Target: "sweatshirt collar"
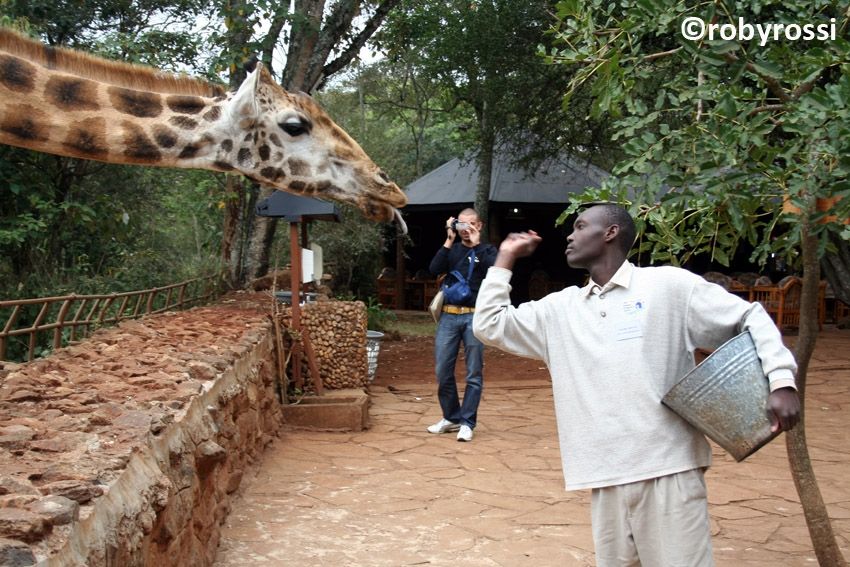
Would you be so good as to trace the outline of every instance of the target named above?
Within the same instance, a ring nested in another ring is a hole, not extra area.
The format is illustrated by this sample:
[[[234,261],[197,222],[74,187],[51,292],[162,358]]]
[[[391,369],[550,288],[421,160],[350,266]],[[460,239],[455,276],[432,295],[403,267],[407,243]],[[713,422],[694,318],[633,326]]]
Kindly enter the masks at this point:
[[[596,283],[591,278],[585,286],[581,290],[581,296],[586,298],[595,293],[603,293],[617,286],[625,288],[629,287],[634,267],[632,263],[628,261],[624,261],[609,281],[603,287]]]

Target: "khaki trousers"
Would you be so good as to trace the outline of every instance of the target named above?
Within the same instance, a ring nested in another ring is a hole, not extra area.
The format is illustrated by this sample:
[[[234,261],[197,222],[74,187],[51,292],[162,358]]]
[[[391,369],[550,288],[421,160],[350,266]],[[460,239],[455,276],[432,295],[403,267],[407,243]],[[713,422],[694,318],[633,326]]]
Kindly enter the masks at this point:
[[[623,485],[592,489],[592,521],[597,567],[710,567],[714,565],[712,554],[710,527],[707,506],[706,487],[702,468],[671,475]]]

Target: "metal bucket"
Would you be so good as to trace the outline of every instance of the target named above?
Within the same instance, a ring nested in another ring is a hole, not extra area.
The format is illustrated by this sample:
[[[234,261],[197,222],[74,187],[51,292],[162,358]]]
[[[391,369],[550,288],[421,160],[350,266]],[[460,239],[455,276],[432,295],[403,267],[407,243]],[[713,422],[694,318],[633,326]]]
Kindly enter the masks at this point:
[[[370,383],[374,380],[376,373],[380,348],[380,340],[384,337],[384,333],[377,331],[367,330],[367,341],[366,345],[367,353],[367,379]]]
[[[746,331],[725,343],[679,381],[663,398],[662,402],[727,451],[739,462],[755,452],[779,434],[770,430],[770,421],[767,414],[766,403],[769,392],[768,380],[764,373],[750,333]]]

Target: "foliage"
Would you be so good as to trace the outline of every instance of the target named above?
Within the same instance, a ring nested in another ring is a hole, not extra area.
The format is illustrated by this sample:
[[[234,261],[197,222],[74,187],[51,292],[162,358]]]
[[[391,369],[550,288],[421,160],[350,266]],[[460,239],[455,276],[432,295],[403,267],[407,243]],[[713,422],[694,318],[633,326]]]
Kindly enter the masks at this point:
[[[359,65],[317,95],[317,99],[341,127],[360,143],[366,153],[402,188],[428,171],[463,153],[466,147],[456,126],[470,117],[448,103],[446,90],[434,85],[420,85],[428,80],[414,76],[402,66],[384,59],[370,65]]]
[[[348,293],[359,298],[366,298],[374,293],[375,278],[381,267],[381,255],[387,246],[382,234],[382,227],[363,218],[360,212],[348,206],[341,206],[342,223],[322,222],[312,223],[310,241],[322,246],[325,265],[325,271],[334,274],[333,288],[336,293]]]
[[[549,61],[577,69],[566,98],[567,105],[580,86],[593,92],[591,115],[618,115],[614,136],[626,154],[604,186],[587,191],[582,200],[612,200],[629,203],[646,239],[641,245],[656,260],[675,262],[700,253],[724,265],[743,241],[753,246],[752,260],[763,264],[772,253],[784,256],[803,271],[800,331],[795,347],[798,389],[804,402],[806,371],[815,345],[819,259],[832,254],[850,240],[850,230],[839,221],[850,218],[848,111],[850,56],[847,3],[803,0],[678,3],[667,0],[562,0],[558,5],[557,47],[548,52]],[[802,423],[786,435],[790,466],[820,565],[844,565],[808,456]],[[834,25],[835,35],[827,39],[792,39],[781,31],[807,25]],[[724,36],[686,39],[683,31],[692,31],[697,18],[726,30]],[[834,275],[850,268],[846,263],[827,275],[838,297],[850,298],[850,282]],[[780,24],[779,33],[766,39],[754,27]],[[783,213],[783,202],[798,208],[790,214]],[[560,220],[578,208],[575,202]]]
[[[546,0],[519,3],[506,0],[466,1],[407,1],[391,17],[379,38],[379,44],[391,61],[404,61],[421,80],[438,84],[451,95],[454,104],[465,106],[471,119],[461,126],[469,145],[478,151],[477,161],[481,172],[475,206],[483,217],[487,217],[493,148],[499,144],[511,143],[518,159],[542,146],[541,157],[566,149],[587,153],[598,137],[588,134],[596,129],[597,122],[576,120],[561,108],[560,97],[569,75],[565,69],[546,66],[536,51],[548,27],[553,3]]]
[[[219,270],[220,178],[210,173],[109,165],[96,162],[64,158],[2,146],[0,154],[0,295],[4,299],[78,293],[102,293],[139,289],[171,283]],[[208,8],[197,0],[143,1],[88,0],[80,2],[55,2],[0,0],[4,25],[12,25],[53,44],[61,43],[112,57],[176,68],[200,68],[200,37],[189,33],[195,16]]]
[[[130,167],[107,166],[4,148],[0,155],[0,171],[5,173],[0,180],[0,245],[3,251],[0,270],[4,275],[1,292],[4,299],[73,293],[99,293],[140,289],[169,283],[216,271],[220,221],[214,196],[220,191],[214,176],[201,172],[178,172]],[[54,181],[70,170],[85,176],[69,186],[56,185]]]
[[[108,58],[150,65],[169,71],[189,70],[196,73],[203,71],[198,65],[198,56],[203,47],[204,37],[209,33],[199,33],[197,22],[210,22],[209,4],[196,0],[136,0],[129,2],[122,0],[0,0],[0,6],[8,23],[38,35],[49,44],[66,46],[94,53]]]
[[[380,331],[388,330],[391,323],[397,320],[396,315],[391,311],[386,309],[372,297],[370,297],[366,306],[367,312],[367,328],[371,330]]]
[[[618,117],[613,138],[620,144],[625,155],[605,184],[584,194],[582,201],[611,200],[629,203],[646,234],[641,249],[650,251],[654,260],[678,263],[700,253],[725,266],[740,244],[746,241],[754,250],[751,260],[763,264],[772,253],[797,263],[802,215],[781,214],[784,199],[804,210],[821,241],[820,254],[827,253],[830,233],[850,240],[850,230],[837,222],[818,223],[828,215],[816,209],[815,200],[850,195],[848,180],[848,113],[850,44],[847,40],[847,8],[832,2],[720,2],[709,5],[652,0],[637,3],[566,0],[558,3],[557,47],[547,52],[548,61],[576,69],[565,102],[581,87],[589,87],[594,96],[590,115],[610,114]],[[825,41],[790,41],[781,36],[762,45],[758,34],[751,40],[686,40],[679,27],[688,16],[723,24],[755,23],[822,24],[836,18],[837,38]],[[850,198],[832,202],[829,214],[846,219],[850,213]],[[580,205],[576,202],[562,216],[562,221]]]

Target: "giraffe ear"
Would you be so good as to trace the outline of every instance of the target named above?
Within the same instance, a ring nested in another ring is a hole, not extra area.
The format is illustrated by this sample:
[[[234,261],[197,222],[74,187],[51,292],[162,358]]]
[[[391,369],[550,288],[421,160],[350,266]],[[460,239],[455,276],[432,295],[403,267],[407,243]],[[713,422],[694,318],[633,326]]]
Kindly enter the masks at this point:
[[[259,109],[257,101],[257,92],[259,85],[262,68],[262,64],[258,62],[255,69],[248,75],[230,101],[230,110],[233,117],[238,122],[241,127],[246,128],[250,127],[257,120],[259,113]]]

